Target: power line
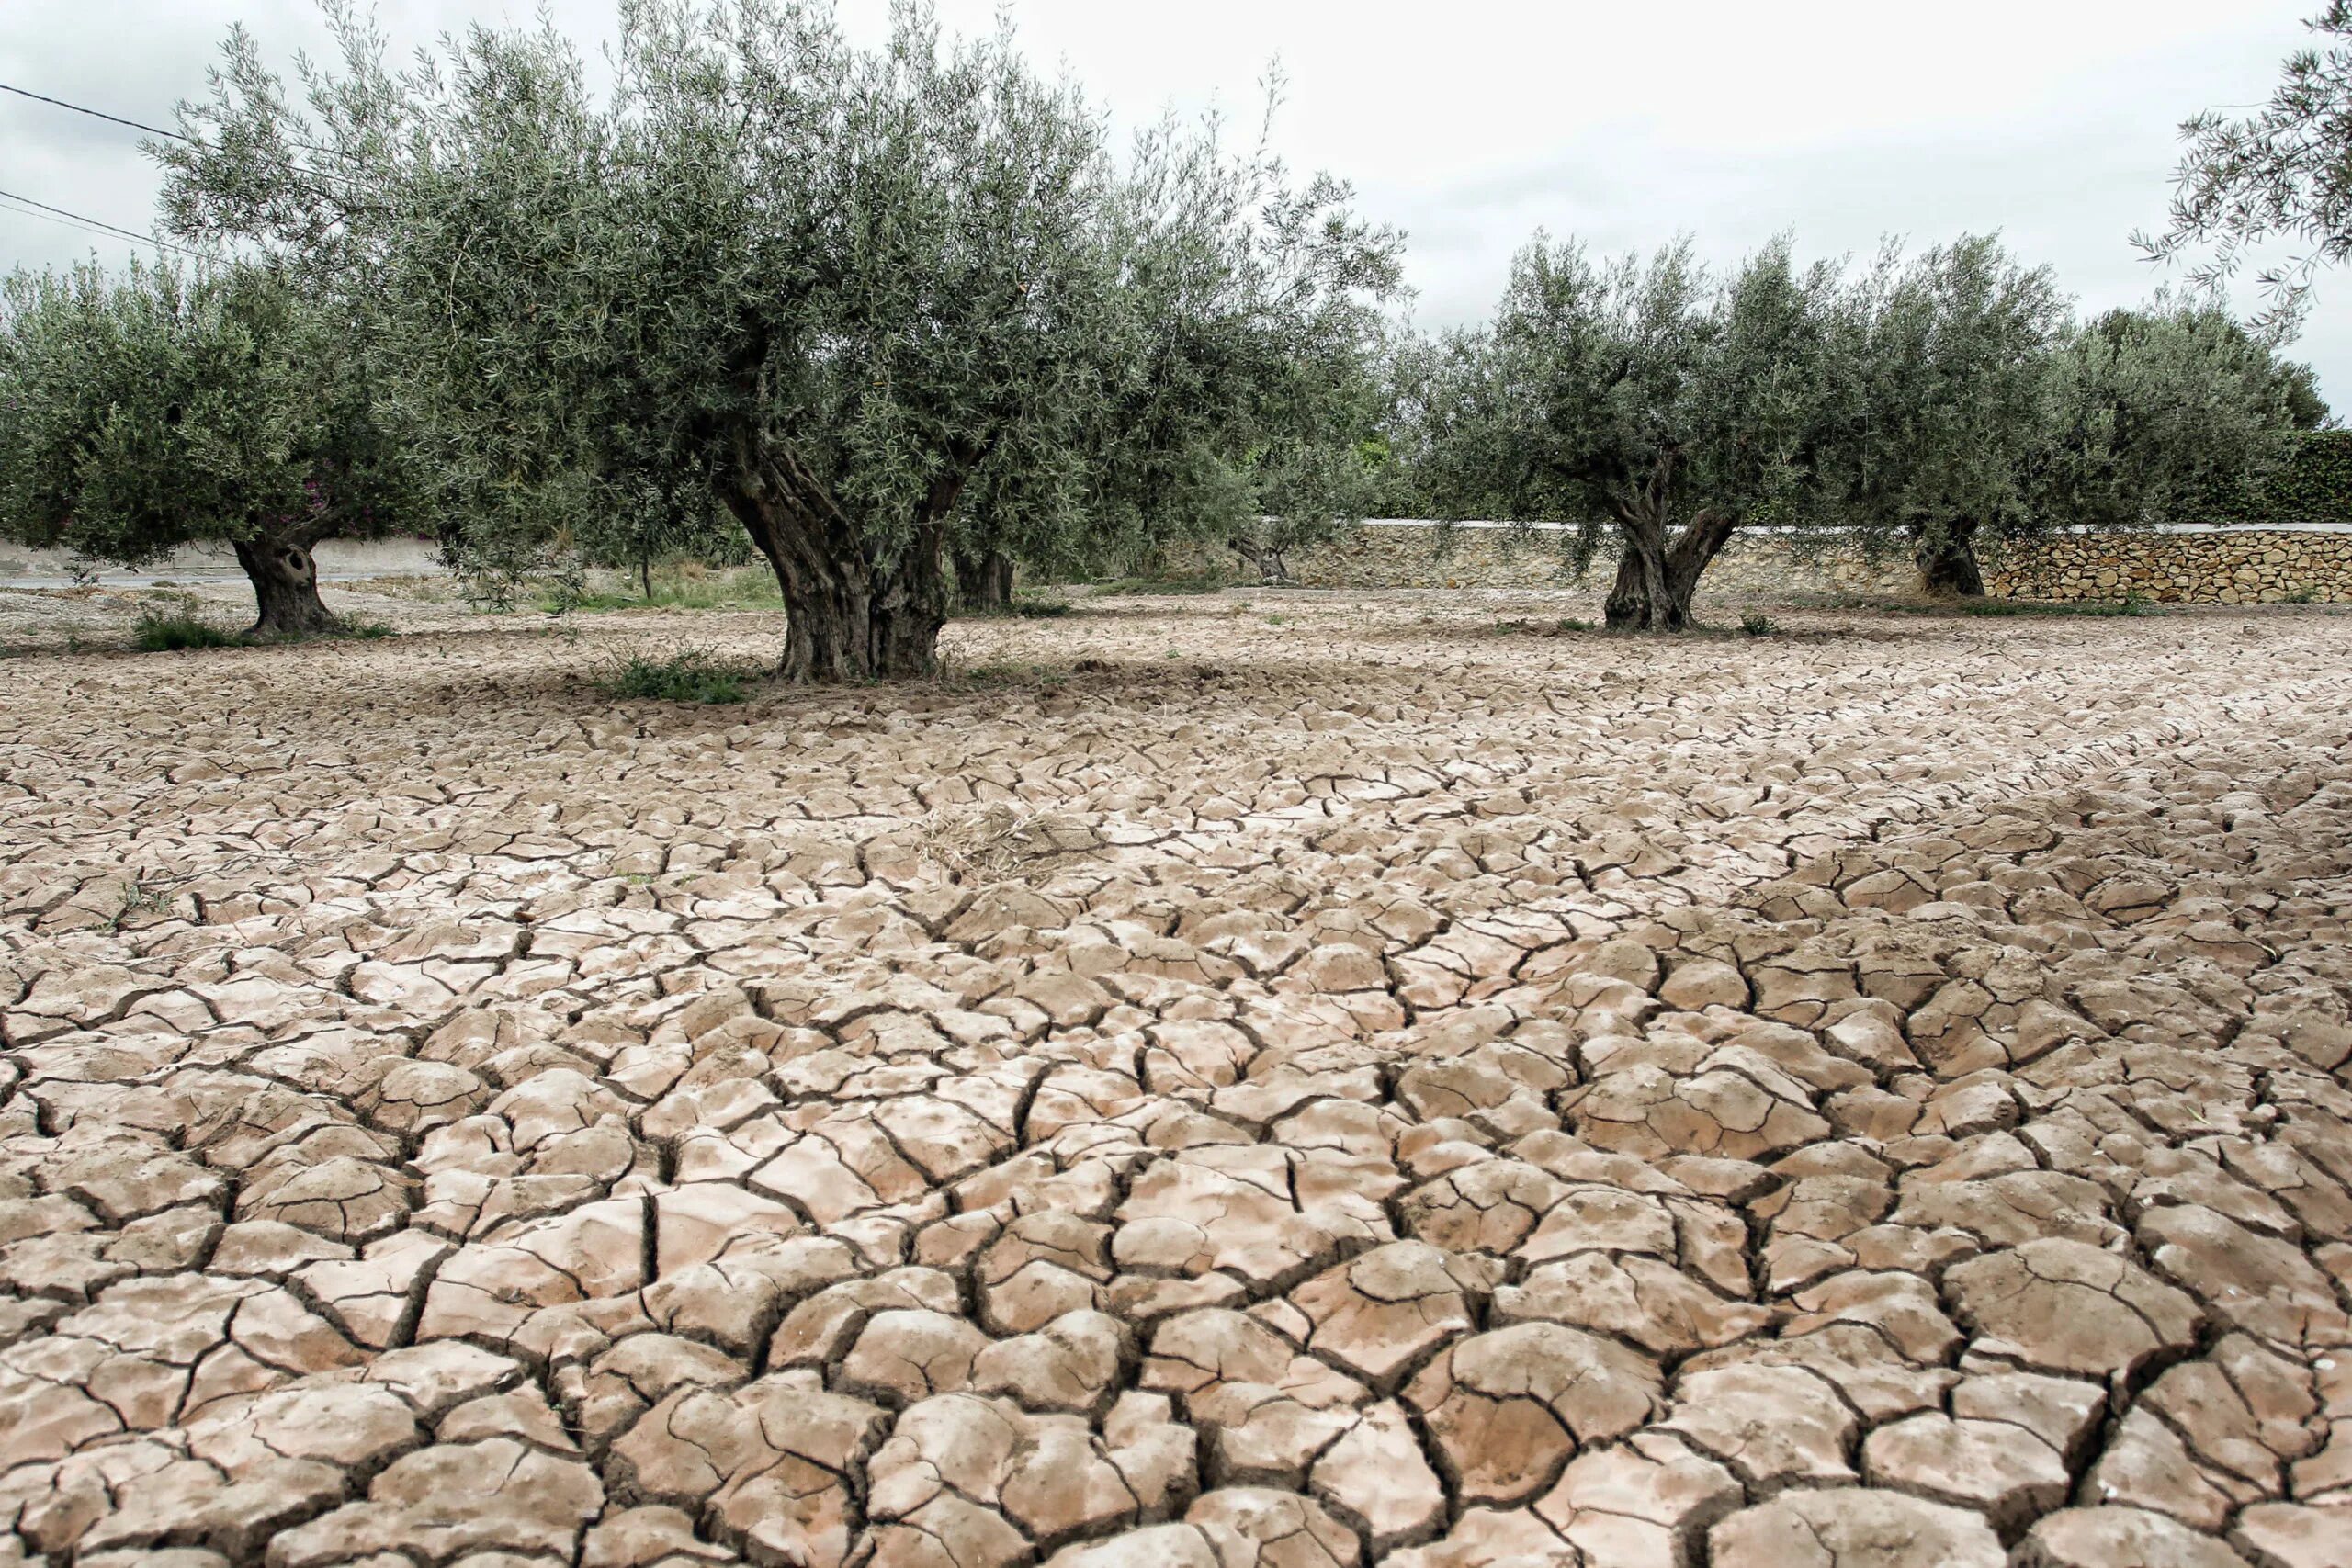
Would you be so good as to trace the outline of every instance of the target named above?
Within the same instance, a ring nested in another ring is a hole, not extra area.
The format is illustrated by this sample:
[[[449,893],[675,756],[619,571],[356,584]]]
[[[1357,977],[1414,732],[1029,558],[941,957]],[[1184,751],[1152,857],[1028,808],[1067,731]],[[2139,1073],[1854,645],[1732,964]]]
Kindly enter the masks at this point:
[[[0,90],[98,119],[174,140],[202,149],[206,145],[197,138],[3,83]],[[297,164],[288,158],[288,166],[297,173],[355,184],[359,183],[354,176]],[[351,161],[348,153],[303,142],[291,142],[293,148],[324,156]]]
[[[0,197],[26,208],[40,209],[25,215],[40,217],[48,214],[52,221],[62,221],[92,232],[101,232],[204,260],[201,253],[148,236],[144,236],[93,218],[28,198],[6,190],[0,190]]]
[[[127,239],[198,259],[205,259],[203,253],[150,236],[143,236],[96,219],[1,190],[0,197],[20,205],[5,210],[38,209],[23,213],[80,229],[85,231]],[[184,133],[129,118],[0,82],[0,91],[85,116],[202,148],[204,143]],[[294,172],[325,179],[358,184],[350,176],[288,162]],[[346,155],[304,143],[293,143],[304,150],[338,157]]]
[[[0,82],[0,92],[6,92],[103,120],[182,141],[194,141],[183,133],[130,119]]]

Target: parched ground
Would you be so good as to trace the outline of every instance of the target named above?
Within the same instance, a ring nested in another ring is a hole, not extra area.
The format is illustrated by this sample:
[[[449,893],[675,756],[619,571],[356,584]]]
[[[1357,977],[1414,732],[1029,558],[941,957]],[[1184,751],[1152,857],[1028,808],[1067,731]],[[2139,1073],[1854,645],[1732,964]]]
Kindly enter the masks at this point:
[[[768,616],[413,617],[398,639],[173,655],[18,653],[0,677],[0,1562],[630,1568],[711,1563],[1246,1568],[2309,1565],[2352,1563],[2352,619],[2313,612],[2035,621],[1779,611],[1786,636],[1660,641],[1494,630],[1576,608],[1563,598],[1264,595],[1103,602],[1060,619],[956,626],[948,681],[696,707],[605,699],[592,677],[618,649],[686,640],[771,651]]]

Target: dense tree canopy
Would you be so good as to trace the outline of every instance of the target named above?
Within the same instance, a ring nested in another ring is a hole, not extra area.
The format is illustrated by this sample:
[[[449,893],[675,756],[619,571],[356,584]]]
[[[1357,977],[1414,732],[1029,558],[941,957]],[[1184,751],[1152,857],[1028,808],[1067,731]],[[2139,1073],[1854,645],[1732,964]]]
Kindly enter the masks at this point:
[[[2205,295],[2177,298],[2162,292],[2146,307],[2076,322],[2046,268],[2026,268],[1990,237],[1970,236],[1905,260],[1889,250],[1863,282],[1853,316],[1862,328],[1852,353],[1856,412],[1846,489],[1818,517],[1860,531],[1868,541],[1907,541],[1931,592],[1982,593],[1977,544],[2069,527],[2136,526],[2195,513],[2250,491],[2287,452],[2308,381]]]
[[[1401,236],[1352,217],[1346,186],[1324,176],[1292,191],[1261,139],[1253,155],[1229,159],[1216,138],[1161,122],[1138,141],[1116,191],[1108,236],[1118,280],[1089,372],[1093,380],[1073,449],[1052,450],[1050,474],[1016,460],[997,461],[976,479],[952,541],[960,576],[981,581],[984,603],[1008,581],[1011,555],[1053,570],[1084,570],[1134,559],[1171,540],[1227,541],[1255,559],[1363,513],[1372,498],[1362,446],[1379,437],[1392,395],[1384,360],[1392,337],[1384,307],[1398,296]]]
[[[2054,525],[2140,526],[2174,518],[2249,493],[2290,456],[2301,419],[2295,372],[2210,298],[2160,295],[2146,309],[2109,312],[2070,333],[2048,364],[2045,400],[2051,425],[2032,479],[2035,514]]]
[[[311,551],[324,539],[377,535],[415,516],[410,468],[368,383],[362,331],[341,310],[311,299],[282,273],[252,265],[204,272],[136,265],[119,279],[85,265],[65,276],[17,274],[7,280],[0,315],[0,534],[124,566],[148,564],[187,544],[228,543],[256,590],[259,631],[297,634],[328,626]]]
[[[392,320],[405,392],[423,415],[466,551],[525,551],[592,510],[703,491],[727,508],[775,570],[788,609],[784,671],[795,679],[847,679],[927,670],[947,603],[948,550],[1069,549],[1088,534],[1163,528],[1177,503],[1161,468],[1207,476],[1240,462],[1283,405],[1276,379],[1324,350],[1346,358],[1373,299],[1395,286],[1394,238],[1351,219],[1346,187],[1322,179],[1292,190],[1265,159],[1228,159],[1207,139],[1161,130],[1123,164],[1077,89],[1032,72],[1008,32],[956,42],[921,7],[899,6],[886,45],[854,47],[821,6],[781,0],[627,0],[610,98],[593,96],[574,50],[553,31],[473,31],[442,62],[394,74],[377,39],[345,17],[340,68],[313,76],[300,113],[243,41],[233,41],[216,103],[188,113],[194,145],[171,152],[170,209],[184,235],[244,237],[369,279]]]

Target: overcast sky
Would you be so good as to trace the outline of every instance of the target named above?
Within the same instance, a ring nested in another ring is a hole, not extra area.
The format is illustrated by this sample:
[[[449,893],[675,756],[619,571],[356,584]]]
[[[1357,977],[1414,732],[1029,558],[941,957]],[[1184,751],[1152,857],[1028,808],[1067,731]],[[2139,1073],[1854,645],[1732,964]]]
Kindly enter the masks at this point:
[[[1419,321],[1434,327],[1482,318],[1498,292],[1511,251],[1539,225],[1613,252],[1693,231],[1707,254],[1729,260],[1786,227],[1808,254],[1868,253],[1888,232],[1923,243],[1996,229],[2092,310],[2139,299],[2164,277],[2130,245],[2131,232],[2163,220],[2181,118],[2208,106],[2250,106],[2267,96],[2318,0],[1980,0],[1963,8],[1875,0],[1702,0],[1643,6],[1614,0],[1008,0],[1033,58],[1070,69],[1123,124],[1215,105],[1253,115],[1262,71],[1278,56],[1290,84],[1275,139],[1289,163],[1351,179],[1366,214],[1405,227]],[[322,39],[310,0],[0,0],[0,82],[167,126],[175,100],[199,93],[220,37],[240,17],[280,57]],[[133,132],[0,94],[0,189],[145,232],[157,183]],[[2352,414],[2352,275],[2324,278],[2298,354],[2315,363],[2329,396]],[[40,265],[126,255],[129,244],[0,209],[0,260]],[[529,19],[530,0],[382,0],[380,19],[404,48],[471,20]],[[594,50],[612,34],[612,0],[548,0],[560,23]],[[942,0],[950,27],[988,27],[996,0]],[[879,30],[886,0],[842,0],[842,15],[861,33]]]

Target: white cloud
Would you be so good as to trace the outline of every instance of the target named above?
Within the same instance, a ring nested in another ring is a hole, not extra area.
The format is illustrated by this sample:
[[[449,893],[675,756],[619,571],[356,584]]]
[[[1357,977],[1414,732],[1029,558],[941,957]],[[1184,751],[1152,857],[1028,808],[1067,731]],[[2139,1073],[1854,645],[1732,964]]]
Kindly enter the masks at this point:
[[[1367,213],[1410,231],[1409,271],[1425,324],[1476,320],[1498,294],[1510,252],[1539,224],[1608,249],[1647,247],[1686,230],[1725,260],[1789,228],[1808,253],[1867,252],[1888,231],[1926,241],[1996,228],[2093,310],[2138,299],[2161,279],[2129,244],[2131,231],[2163,220],[2181,118],[2208,106],[2250,104],[2266,96],[2315,0],[1984,0],[1962,9],[1860,0],[1690,0],[1678,6],[1628,6],[1616,0],[1462,0],[1442,6],[1379,0],[1191,0],[1181,6],[1012,0],[1011,11],[1035,57],[1067,65],[1124,125],[1214,106],[1254,118],[1261,74],[1279,56],[1290,84],[1276,145],[1292,164],[1352,178]],[[220,38],[241,16],[279,57],[324,40],[304,0],[9,0],[0,80],[160,124],[177,97],[199,94]],[[0,187],[143,231],[157,183],[131,132],[18,99],[0,97]],[[2301,352],[2352,408],[2352,276],[2324,279]],[[532,5],[494,0],[385,0],[381,20],[403,48],[475,20],[530,19]],[[0,212],[0,261],[49,265],[129,247],[20,215]],[[552,0],[558,21],[593,49],[612,35],[612,0]],[[941,0],[947,25],[968,31],[991,25],[997,0]],[[882,0],[844,0],[844,18],[868,36],[883,26]]]

